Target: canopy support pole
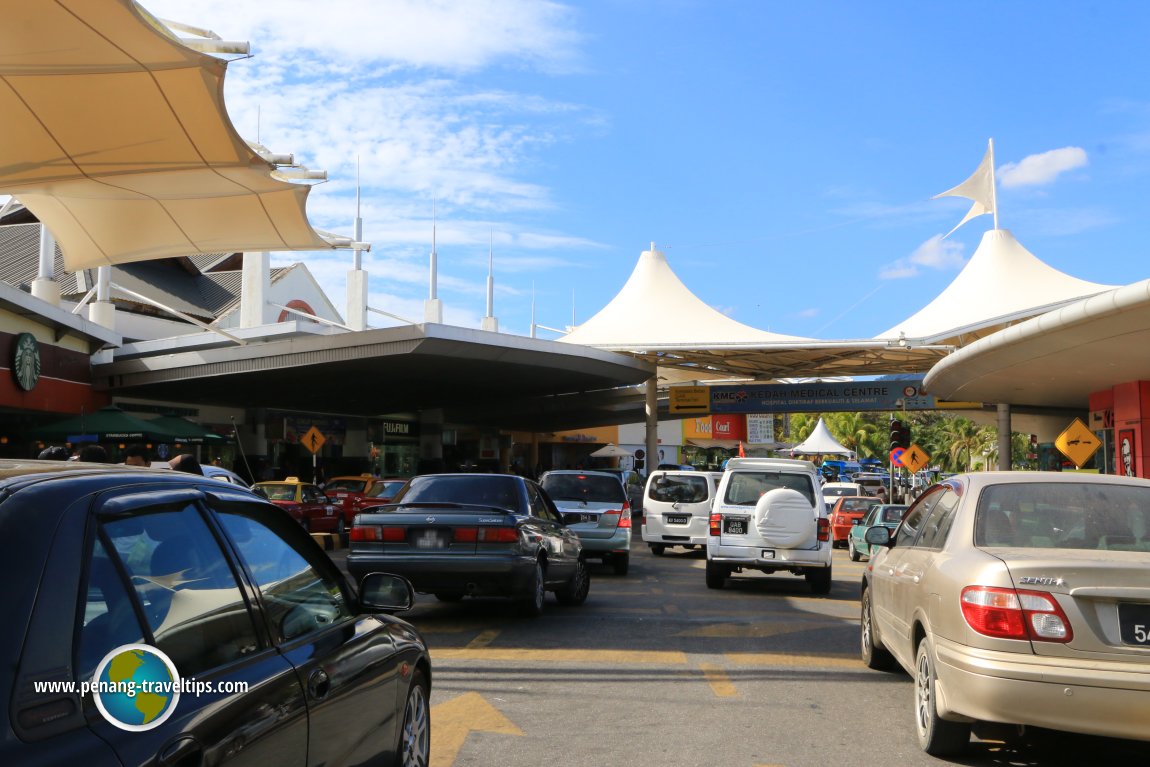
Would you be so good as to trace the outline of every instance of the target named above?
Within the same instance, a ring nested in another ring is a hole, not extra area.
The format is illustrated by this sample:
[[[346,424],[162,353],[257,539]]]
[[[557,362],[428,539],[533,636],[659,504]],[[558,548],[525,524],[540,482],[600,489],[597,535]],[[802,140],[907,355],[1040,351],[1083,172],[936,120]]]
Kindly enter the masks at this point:
[[[1010,471],[1012,467],[1012,455],[1011,406],[1007,403],[997,403],[998,424],[998,469],[1004,471]]]
[[[653,375],[646,381],[645,398],[645,416],[646,476],[650,476],[653,471],[657,468],[659,460],[658,449],[658,420],[657,399],[658,395],[657,384],[657,376]]]

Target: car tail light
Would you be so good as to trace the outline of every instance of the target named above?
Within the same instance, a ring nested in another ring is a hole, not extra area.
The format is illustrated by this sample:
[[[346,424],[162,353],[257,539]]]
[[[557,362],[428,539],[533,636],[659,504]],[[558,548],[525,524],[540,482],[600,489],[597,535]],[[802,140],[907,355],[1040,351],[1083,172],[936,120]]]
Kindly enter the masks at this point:
[[[622,507],[620,514],[619,527],[630,529],[632,525],[631,518],[630,503],[625,501]]]
[[[830,521],[824,517],[820,517],[817,521],[817,540],[821,542],[825,542],[830,540]]]
[[[519,538],[519,532],[517,528],[513,527],[482,527],[478,529],[477,541],[481,542],[494,543],[511,543],[518,542]]]
[[[709,534],[713,536],[719,536],[721,529],[721,515],[717,513],[711,513],[709,521]]]
[[[349,536],[351,541],[364,541],[403,542],[406,538],[406,531],[404,527],[371,525],[353,525]]]
[[[476,542],[478,533],[476,528],[470,527],[458,527],[453,529],[453,541],[457,542],[470,543]]]
[[[962,591],[961,606],[964,617],[970,627],[983,635],[1000,638],[1067,643],[1073,640],[1073,634],[1068,618],[1051,594],[1041,592],[979,586],[969,586]]]

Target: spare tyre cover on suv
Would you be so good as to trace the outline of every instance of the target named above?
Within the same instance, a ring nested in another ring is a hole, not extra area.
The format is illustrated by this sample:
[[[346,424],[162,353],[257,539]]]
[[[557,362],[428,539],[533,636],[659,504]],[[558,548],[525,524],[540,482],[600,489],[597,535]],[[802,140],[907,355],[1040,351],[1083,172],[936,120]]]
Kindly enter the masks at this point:
[[[758,501],[755,508],[755,524],[760,535],[768,544],[781,548],[796,548],[813,542],[816,536],[817,524],[811,504],[803,494],[795,490],[784,488],[779,488],[766,492]]]

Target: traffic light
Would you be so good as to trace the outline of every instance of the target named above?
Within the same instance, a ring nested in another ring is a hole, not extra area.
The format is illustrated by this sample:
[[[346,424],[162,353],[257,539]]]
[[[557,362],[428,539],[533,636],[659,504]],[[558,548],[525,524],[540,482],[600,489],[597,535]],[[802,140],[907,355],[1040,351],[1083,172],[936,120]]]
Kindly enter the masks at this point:
[[[899,446],[905,449],[910,447],[912,443],[911,436],[911,431],[909,423],[905,424],[902,424],[900,429]]]
[[[901,441],[903,426],[900,420],[892,418],[890,422],[890,440],[889,449],[894,450],[900,447],[904,447]]]

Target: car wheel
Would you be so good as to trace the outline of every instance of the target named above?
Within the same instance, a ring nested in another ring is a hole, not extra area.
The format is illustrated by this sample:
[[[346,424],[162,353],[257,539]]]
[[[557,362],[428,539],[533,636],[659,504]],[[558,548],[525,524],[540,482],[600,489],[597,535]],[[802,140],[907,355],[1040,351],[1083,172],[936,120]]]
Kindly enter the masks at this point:
[[[413,674],[412,683],[409,689],[404,713],[399,752],[395,767],[425,767],[429,764],[431,723],[430,719],[428,687],[423,671],[418,669]]]
[[[627,575],[629,568],[629,554],[617,554],[612,556],[612,564],[615,574],[621,576]]]
[[[860,632],[860,641],[861,659],[869,669],[886,671],[895,669],[895,660],[889,651],[880,644],[876,644],[877,638],[874,627],[872,597],[869,588],[863,592],[861,603]]]
[[[853,537],[848,540],[848,547],[849,557],[852,562],[856,562],[860,561],[861,557],[856,548],[854,544]]]
[[[708,560],[706,564],[706,584],[708,588],[715,589],[723,589],[730,571],[725,566],[719,565],[711,560]]]
[[[524,596],[521,606],[522,613],[529,617],[539,616],[543,611],[545,595],[544,573],[542,563],[536,560],[533,577],[528,591]]]
[[[830,566],[825,568],[817,568],[807,569],[805,575],[807,582],[810,586],[812,593],[818,595],[825,595],[830,593],[832,584],[832,570]]]
[[[556,598],[562,605],[577,606],[583,604],[588,596],[590,583],[590,574],[584,559],[579,559],[576,564],[576,568],[568,584],[562,589],[556,591]]]
[[[461,601],[465,595],[461,592],[435,592],[436,599],[442,602],[453,603]]]
[[[665,552],[666,547],[662,544],[650,544],[650,549],[653,555],[658,556],[663,556]]]
[[[965,750],[969,743],[972,723],[945,721],[938,716],[936,702],[936,675],[929,640],[924,637],[919,644],[916,656],[914,682],[915,723],[919,745],[926,753],[937,757],[955,755]]]

